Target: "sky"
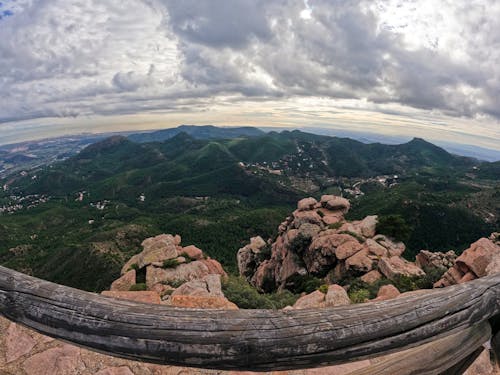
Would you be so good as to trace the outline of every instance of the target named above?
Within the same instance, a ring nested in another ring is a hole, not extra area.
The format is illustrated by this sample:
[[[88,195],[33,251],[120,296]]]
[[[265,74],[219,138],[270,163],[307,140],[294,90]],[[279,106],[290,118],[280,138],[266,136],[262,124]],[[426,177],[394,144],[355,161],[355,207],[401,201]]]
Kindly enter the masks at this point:
[[[187,124],[241,125],[340,129],[454,142],[500,150],[500,0],[359,0],[18,0],[0,0],[0,144],[67,134],[161,128]]]

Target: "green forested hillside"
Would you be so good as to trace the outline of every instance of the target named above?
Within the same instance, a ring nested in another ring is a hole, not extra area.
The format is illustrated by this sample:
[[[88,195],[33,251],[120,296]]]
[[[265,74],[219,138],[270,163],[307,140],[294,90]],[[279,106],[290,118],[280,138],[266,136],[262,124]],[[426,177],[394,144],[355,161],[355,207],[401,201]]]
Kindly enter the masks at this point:
[[[0,193],[0,206],[19,205],[11,214],[0,214],[0,263],[50,280],[88,290],[103,290],[117,276],[123,262],[139,249],[140,242],[146,237],[160,233],[180,233],[185,244],[194,244],[219,261],[232,273],[236,270],[235,253],[251,236],[260,235],[266,238],[273,235],[279,223],[294,209],[297,199],[311,195],[317,197],[326,192],[341,192],[352,199],[350,218],[361,218],[369,214],[400,214],[411,227],[407,255],[411,256],[421,249],[440,250],[461,250],[480,237],[498,229],[500,210],[500,190],[495,163],[480,163],[472,159],[455,156],[419,138],[401,145],[365,144],[350,139],[320,136],[294,130],[249,137],[239,135],[228,140],[179,132],[162,142],[136,143],[118,135],[92,145],[68,160],[1,181],[8,184],[8,190]],[[26,196],[45,195],[50,200],[27,210]]]

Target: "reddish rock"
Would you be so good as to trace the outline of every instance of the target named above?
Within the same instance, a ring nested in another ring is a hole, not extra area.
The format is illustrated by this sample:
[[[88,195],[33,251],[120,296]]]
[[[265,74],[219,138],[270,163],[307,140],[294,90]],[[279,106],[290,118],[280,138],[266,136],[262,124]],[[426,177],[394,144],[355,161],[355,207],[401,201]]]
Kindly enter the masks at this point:
[[[388,250],[377,242],[372,239],[368,238],[365,243],[365,247],[368,249],[369,253],[379,257],[385,257],[389,256]]]
[[[273,290],[276,286],[275,272],[275,268],[276,264],[274,260],[266,260],[260,264],[256,271],[251,280],[252,284],[261,292],[269,292]]]
[[[248,281],[250,281],[257,268],[260,264],[260,257],[259,255],[262,248],[266,246],[266,242],[259,236],[250,238],[250,243],[239,249],[237,253],[237,260],[238,268],[240,275],[246,277]]]
[[[173,235],[167,234],[162,234],[157,236],[145,239],[142,243],[143,248],[142,252],[133,256],[123,267],[121,273],[123,274],[129,271],[135,263],[139,269],[156,262],[163,262],[164,260],[176,258],[178,255],[177,249],[175,243],[176,241]]]
[[[100,294],[110,297],[120,299],[153,304],[160,304],[161,301],[160,296],[157,292],[153,291],[104,291]]]
[[[347,270],[353,270],[357,272],[367,273],[373,269],[374,259],[371,258],[367,249],[363,247],[363,249],[352,256],[346,259],[345,264]]]
[[[397,297],[401,294],[397,288],[393,285],[391,284],[381,286],[377,294],[377,297],[372,301],[382,301],[392,299]]]
[[[305,198],[299,201],[297,205],[297,209],[300,211],[303,211],[310,210],[314,209],[317,203],[318,203],[315,198],[309,197],[310,198]]]
[[[130,369],[129,367],[125,366],[122,366],[118,367],[109,367],[99,371],[94,375],[134,375],[134,374]]]
[[[294,309],[318,308],[324,307],[325,298],[325,294],[317,290],[309,294],[303,296],[298,299],[293,306]]]
[[[322,221],[322,220],[319,214],[315,211],[299,211],[297,210],[293,212],[293,214],[294,219],[292,225],[293,223],[294,228],[298,228],[304,223],[309,223],[317,225],[321,225]]]
[[[362,278],[359,278],[364,282],[368,284],[371,284],[381,279],[382,277],[382,276],[378,270],[373,270],[360,277]]]
[[[496,375],[500,374],[500,372],[497,365],[494,367],[492,364],[490,357],[490,351],[484,348],[481,353],[475,360],[466,370],[462,375]]]
[[[167,268],[165,269],[152,266],[148,266],[146,269],[146,282],[148,289],[149,289],[156,284],[161,283],[176,283],[180,281],[189,281],[202,278],[209,274],[219,274],[223,276],[227,276],[219,262],[211,259],[202,259],[204,260],[193,261],[189,263],[180,264],[174,268]]]
[[[390,256],[401,256],[405,250],[406,247],[405,247],[404,243],[400,242],[395,242],[383,235],[376,235],[376,236],[372,238],[379,244],[384,247],[388,250]]]
[[[133,269],[124,274],[119,278],[112,283],[110,289],[112,291],[129,291],[131,286],[136,284],[136,271]]]
[[[358,228],[362,235],[367,238],[371,238],[375,236],[376,232],[376,227],[378,219],[378,216],[374,215],[370,216],[367,216],[357,224]]]
[[[328,290],[325,296],[325,307],[332,307],[336,306],[349,305],[351,302],[345,289],[338,285],[334,284],[333,285],[329,285]]]
[[[454,265],[457,256],[456,256],[455,252],[451,250],[445,253],[439,252],[433,252],[425,250],[421,250],[416,256],[416,260],[415,262],[417,266],[423,269],[426,268],[430,268],[437,269],[442,271],[447,270]]]
[[[80,354],[80,349],[72,345],[64,344],[64,345],[50,349],[34,355],[26,360],[23,364],[23,368],[27,375],[73,375],[85,370],[85,365],[82,360]]]
[[[457,266],[464,265],[478,277],[486,276],[486,269],[492,260],[494,255],[500,252],[500,246],[496,244],[492,241],[486,238],[481,238],[473,244],[456,259]]]
[[[183,247],[180,254],[185,253],[189,258],[194,259],[201,259],[203,258],[203,254],[202,250],[193,245],[188,245],[190,246]]]
[[[6,348],[6,363],[9,363],[29,353],[37,343],[25,330],[15,323],[11,323],[8,328],[6,332],[5,344]]]
[[[185,283],[175,290],[172,294],[172,296],[177,295],[182,295],[203,296],[207,297],[211,296],[218,297],[224,297],[221,286],[221,275],[210,274],[199,280],[193,280]]]
[[[422,270],[413,263],[409,262],[398,256],[393,256],[389,258],[381,258],[378,264],[378,268],[381,273],[389,279],[394,279],[395,277],[400,275],[405,276],[421,276],[425,275],[424,271]]]
[[[359,251],[363,249],[363,246],[356,240],[351,240],[346,242],[345,242],[338,246],[335,250],[335,255],[337,259],[342,260],[350,257],[357,253]]]
[[[175,307],[189,308],[212,309],[228,309],[233,310],[238,308],[235,304],[231,302],[224,297],[204,296],[178,295],[173,295],[170,300],[171,305]]]
[[[339,217],[335,215],[325,215],[322,217],[322,221],[327,225],[330,225],[338,223],[342,221],[342,217]]]
[[[335,211],[341,211],[345,213],[349,210],[350,206],[350,204],[348,200],[344,198],[338,196],[326,195],[322,195],[321,200],[322,206],[330,210]]]
[[[224,277],[227,277],[227,273],[224,270],[222,266],[217,260],[209,258],[201,260],[201,261],[208,269],[208,274],[218,274]]]
[[[172,286],[160,283],[154,285],[148,289],[157,293],[163,298],[165,295],[169,295],[170,294],[176,289],[172,287]]]
[[[458,284],[466,282],[471,281],[477,278],[475,274],[473,272],[469,271],[458,281]]]
[[[492,258],[492,259],[490,263],[487,267],[486,270],[486,274],[488,275],[492,275],[498,273],[500,273],[500,253],[496,253]]]
[[[181,236],[177,234],[174,237],[174,245],[176,246],[180,246],[181,244]]]

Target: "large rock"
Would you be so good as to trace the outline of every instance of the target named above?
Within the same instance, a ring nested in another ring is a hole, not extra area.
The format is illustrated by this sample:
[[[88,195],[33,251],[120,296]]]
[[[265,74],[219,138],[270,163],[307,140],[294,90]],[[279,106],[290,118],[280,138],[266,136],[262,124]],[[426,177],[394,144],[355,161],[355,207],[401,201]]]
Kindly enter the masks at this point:
[[[124,274],[118,279],[114,281],[111,285],[110,290],[113,291],[129,291],[131,287],[131,286],[136,284],[136,271],[132,269]]]
[[[404,243],[400,242],[395,242],[383,235],[377,235],[372,239],[375,241],[379,244],[384,247],[388,250],[390,256],[401,256],[405,250],[406,248]]]
[[[379,290],[378,289],[377,297],[371,301],[382,301],[392,299],[397,297],[401,294],[397,288],[393,285],[391,284],[387,284],[389,285],[385,285],[381,286]]]
[[[320,215],[315,211],[301,211],[297,210],[293,212],[293,217],[294,219],[292,223],[294,228],[299,228],[302,224],[307,223],[318,225],[322,225],[322,219]]]
[[[329,285],[328,290],[325,297],[325,307],[331,307],[338,306],[349,305],[351,302],[345,289],[338,285],[334,284],[333,285]]]
[[[471,271],[478,277],[486,276],[486,269],[492,260],[495,254],[500,253],[500,247],[492,241],[486,238],[482,238],[475,242],[456,259],[457,266],[464,268],[464,266]]]
[[[372,284],[381,279],[382,277],[381,273],[377,270],[372,270],[360,277],[360,279],[364,282],[368,284]]]
[[[307,198],[305,198],[299,201],[297,205],[297,209],[300,211],[303,211],[310,210],[314,209],[317,203],[318,203],[317,200],[311,197]]]
[[[374,259],[373,255],[370,255],[367,249],[364,248],[360,251],[359,251],[352,256],[346,259],[345,263],[345,267],[347,271],[353,271],[356,273],[366,273],[372,270],[374,266],[375,259]]]
[[[110,297],[120,299],[133,301],[138,302],[154,304],[160,304],[161,300],[160,296],[157,292],[153,291],[104,291],[100,294]]]
[[[133,256],[123,267],[121,273],[123,274],[129,271],[133,267],[134,263],[138,269],[142,268],[153,263],[160,263],[168,259],[178,258],[178,253],[176,243],[177,241],[175,237],[169,234],[162,234],[157,236],[145,239],[142,243],[143,248],[142,252]]]
[[[203,258],[203,254],[202,250],[193,245],[188,245],[190,246],[183,247],[181,251],[181,254],[186,254],[189,258],[198,260]]]
[[[169,268],[165,269],[152,266],[148,266],[146,269],[146,283],[148,288],[149,288],[158,283],[167,283],[165,284],[184,282],[202,278],[209,274],[219,274],[225,276],[226,274],[218,262],[211,260],[198,260],[176,266],[175,268]]]
[[[345,242],[338,246],[335,250],[335,255],[337,259],[342,260],[348,258],[352,256],[364,248],[363,247],[357,240],[350,240],[346,242]]]
[[[273,291],[276,287],[276,283],[275,272],[276,262],[272,259],[263,261],[257,269],[251,280],[252,284],[261,292],[269,292]]]
[[[221,286],[221,276],[217,274],[209,274],[201,279],[195,280],[190,281],[183,284],[175,290],[172,294],[172,296],[177,295],[186,295],[206,297],[224,297]]]
[[[413,263],[409,262],[398,256],[393,256],[389,258],[381,258],[378,264],[378,268],[381,273],[389,279],[392,280],[399,276],[406,276],[410,277],[419,276],[424,276],[425,272]]]
[[[334,307],[336,306],[349,305],[351,302],[345,290],[341,286],[333,284],[329,286],[326,294],[322,293],[321,291],[317,290],[309,294],[303,296],[299,298],[293,306],[294,309],[319,308]]]
[[[322,206],[330,210],[335,211],[340,211],[344,213],[347,213],[350,207],[350,204],[348,200],[344,198],[337,196],[332,196],[325,195],[321,197],[321,202]]]
[[[370,216],[368,216],[364,218],[364,219],[357,223],[359,230],[363,236],[367,238],[371,238],[375,236],[376,232],[376,227],[378,219],[378,216],[374,215]]]

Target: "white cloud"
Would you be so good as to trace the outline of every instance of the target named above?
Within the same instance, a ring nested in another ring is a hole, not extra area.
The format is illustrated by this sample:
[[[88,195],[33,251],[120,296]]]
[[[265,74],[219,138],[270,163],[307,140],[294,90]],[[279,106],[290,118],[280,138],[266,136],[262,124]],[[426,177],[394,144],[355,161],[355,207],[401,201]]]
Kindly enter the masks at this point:
[[[177,114],[216,110],[215,102],[233,106],[238,111],[243,100],[256,103],[254,117],[259,115],[259,104],[270,114],[270,104],[286,106],[303,98],[308,103],[321,103],[325,99],[339,111],[359,111],[359,118],[365,118],[362,111],[411,117],[418,113],[421,128],[432,128],[431,121],[423,120],[422,112],[437,120],[444,119],[450,129],[454,117],[458,122],[471,121],[470,133],[483,127],[497,128],[500,117],[500,27],[500,2],[492,0],[457,1],[445,0],[438,5],[432,0],[343,1],[339,0],[236,0],[232,1],[172,0],[20,0],[1,2],[0,11],[10,12],[0,22],[0,123],[48,117],[76,117],[152,113],[158,111]],[[285,115],[281,110],[279,118],[286,122]],[[302,121],[313,121],[312,114]]]

